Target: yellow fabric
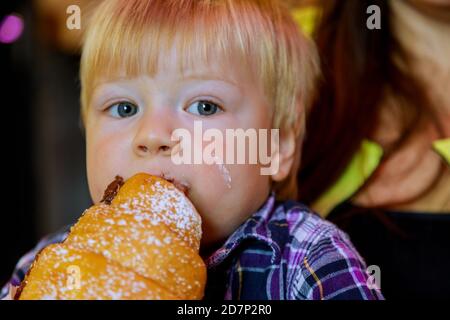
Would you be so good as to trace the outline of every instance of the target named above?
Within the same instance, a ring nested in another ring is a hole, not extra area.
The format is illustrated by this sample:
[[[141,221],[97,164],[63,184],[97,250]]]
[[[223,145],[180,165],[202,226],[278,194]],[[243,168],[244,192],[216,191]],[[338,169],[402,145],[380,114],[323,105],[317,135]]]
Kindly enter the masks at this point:
[[[368,140],[364,140],[359,150],[354,156],[341,176],[334,185],[329,188],[312,206],[313,209],[325,217],[339,204],[354,195],[377,168],[383,155],[383,149],[376,143]],[[445,161],[450,165],[450,138],[433,141],[433,149],[442,156]]]
[[[434,150],[441,155],[446,162],[450,165],[450,138],[446,138],[448,139],[443,139],[434,141],[433,146]]]
[[[319,8],[314,6],[309,6],[307,7],[296,8],[291,11],[294,19],[300,27],[304,34],[311,38],[314,31],[320,12]]]
[[[344,172],[334,185],[329,188],[312,206],[312,208],[323,216],[327,216],[335,206],[352,196],[364,183],[377,168],[383,155],[383,150],[378,144],[364,139],[359,150],[354,156],[344,171]]]

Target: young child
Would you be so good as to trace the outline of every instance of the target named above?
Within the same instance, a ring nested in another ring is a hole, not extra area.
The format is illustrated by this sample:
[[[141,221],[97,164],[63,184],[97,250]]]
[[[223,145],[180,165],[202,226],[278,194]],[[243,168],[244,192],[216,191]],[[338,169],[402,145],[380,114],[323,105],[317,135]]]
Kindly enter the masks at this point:
[[[88,184],[94,204],[100,201],[105,188],[117,174],[127,178],[139,172],[168,176],[188,187],[188,196],[202,217],[203,234],[201,252],[208,269],[208,280],[204,299],[382,299],[381,293],[370,285],[365,265],[346,235],[301,204],[292,201],[296,196],[296,178],[306,110],[311,96],[318,63],[314,48],[300,33],[288,10],[277,0],[107,0],[98,5],[90,18],[81,59],[82,115],[86,131]],[[172,139],[172,133],[179,127],[192,132],[197,121],[206,129],[214,129],[225,134],[226,129],[279,129],[279,147],[271,150],[278,169],[270,175],[261,174],[262,163],[227,164],[175,164],[172,157],[178,142]],[[41,241],[36,248],[21,260],[11,281],[12,285],[18,285],[37,252],[50,243],[62,241],[68,233],[68,228]]]

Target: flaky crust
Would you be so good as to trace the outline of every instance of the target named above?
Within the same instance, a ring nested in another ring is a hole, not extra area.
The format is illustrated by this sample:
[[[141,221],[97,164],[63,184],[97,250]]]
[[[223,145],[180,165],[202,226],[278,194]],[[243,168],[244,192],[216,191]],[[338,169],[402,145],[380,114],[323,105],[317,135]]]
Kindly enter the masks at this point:
[[[162,178],[140,173],[118,185],[111,183],[114,194],[109,194],[108,201],[104,201],[86,210],[76,224],[72,227],[69,235],[63,243],[48,246],[38,254],[15,297],[21,299],[199,299],[203,297],[206,278],[206,269],[203,261],[198,253],[201,237],[201,219],[191,202],[174,184]]]

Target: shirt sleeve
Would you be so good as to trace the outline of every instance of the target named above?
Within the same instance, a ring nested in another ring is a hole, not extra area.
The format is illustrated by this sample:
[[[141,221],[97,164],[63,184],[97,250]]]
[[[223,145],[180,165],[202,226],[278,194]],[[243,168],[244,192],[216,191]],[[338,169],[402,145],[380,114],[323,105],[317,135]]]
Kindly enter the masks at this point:
[[[0,299],[2,299],[8,295],[10,287],[10,285],[15,286],[19,286],[23,280],[30,267],[36,256],[40,251],[46,247],[51,244],[58,243],[62,242],[67,236],[69,232],[71,226],[65,226],[64,228],[41,239],[35,247],[19,259],[15,267],[12,275],[10,279],[2,288],[0,295]]]
[[[300,299],[323,300],[383,300],[384,298],[380,290],[370,278],[364,261],[360,256],[345,233],[336,228],[332,231],[321,237],[311,245],[304,256],[298,271],[296,279],[296,288],[298,288],[296,294]]]

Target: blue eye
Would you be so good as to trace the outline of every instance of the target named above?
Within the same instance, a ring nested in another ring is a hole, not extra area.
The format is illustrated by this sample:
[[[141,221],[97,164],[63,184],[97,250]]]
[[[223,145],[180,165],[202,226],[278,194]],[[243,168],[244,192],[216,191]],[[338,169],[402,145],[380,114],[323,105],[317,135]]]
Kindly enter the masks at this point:
[[[108,110],[111,116],[118,118],[123,118],[130,117],[134,115],[138,112],[139,108],[135,105],[129,102],[122,102],[114,104]]]
[[[218,105],[217,104],[210,101],[202,100],[192,103],[186,110],[190,113],[203,116],[209,116],[217,113],[222,111],[222,108]]]

